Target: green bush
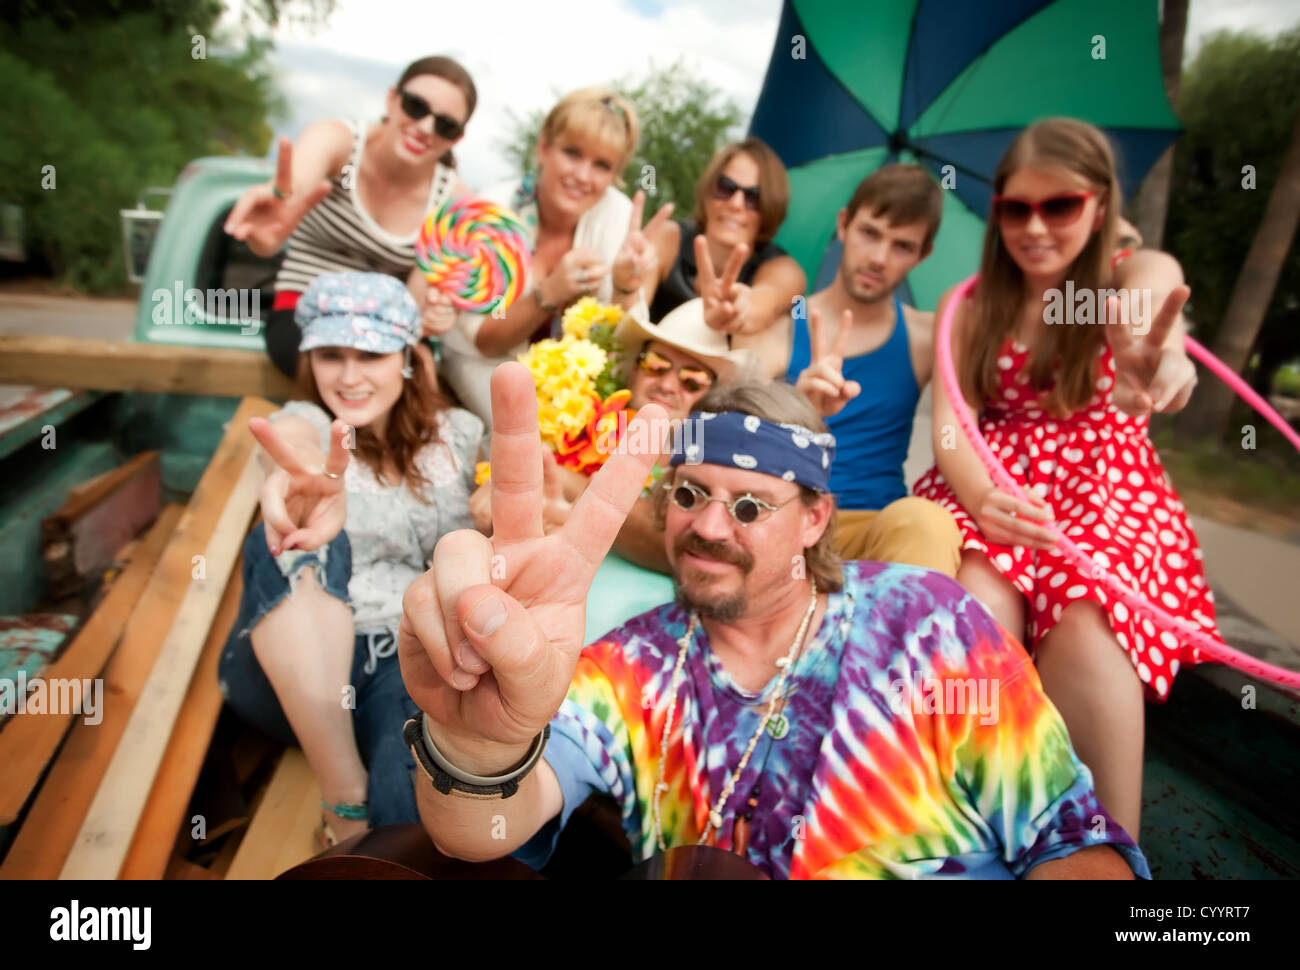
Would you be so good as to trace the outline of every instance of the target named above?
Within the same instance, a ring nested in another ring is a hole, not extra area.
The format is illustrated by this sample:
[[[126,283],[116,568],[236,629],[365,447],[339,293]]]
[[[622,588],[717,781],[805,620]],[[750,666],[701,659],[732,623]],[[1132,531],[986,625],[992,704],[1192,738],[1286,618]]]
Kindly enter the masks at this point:
[[[1272,390],[1274,394],[1296,398],[1300,398],[1300,365],[1288,365],[1279,369],[1274,379]]]

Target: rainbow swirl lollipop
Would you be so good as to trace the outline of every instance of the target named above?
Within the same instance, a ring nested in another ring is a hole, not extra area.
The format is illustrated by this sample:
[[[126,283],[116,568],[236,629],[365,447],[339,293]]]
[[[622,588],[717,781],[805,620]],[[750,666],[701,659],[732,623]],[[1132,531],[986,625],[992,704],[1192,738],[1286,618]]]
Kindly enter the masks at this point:
[[[524,288],[530,260],[530,246],[524,226],[513,211],[481,198],[466,197],[444,204],[424,220],[415,245],[417,263],[429,283],[447,294],[457,309],[488,313],[500,302],[503,309],[511,305]]]

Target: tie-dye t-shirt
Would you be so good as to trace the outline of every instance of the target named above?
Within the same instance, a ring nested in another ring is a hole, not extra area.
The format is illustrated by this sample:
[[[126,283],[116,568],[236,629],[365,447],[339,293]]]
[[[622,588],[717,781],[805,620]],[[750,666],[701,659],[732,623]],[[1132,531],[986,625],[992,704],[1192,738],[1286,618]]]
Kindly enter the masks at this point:
[[[785,731],[779,741],[763,734],[723,813],[725,821],[715,844],[730,849],[735,813],[742,811],[761,770],[763,782],[750,830],[747,858],[773,878],[1021,877],[1032,867],[1094,844],[1111,843],[1138,876],[1150,877],[1142,852],[1100,806],[1089,770],[1076,758],[1059,714],[1046,698],[1028,655],[961,586],[940,573],[904,565],[852,561],[844,566],[844,589],[829,596],[825,616],[786,682]],[[529,865],[544,865],[569,814],[593,791],[613,795],[636,857],[646,859],[657,851],[651,807],[671,675],[689,616],[671,603],[639,616],[584,650],[544,756],[561,782],[564,810],[514,854]],[[767,709],[777,676],[757,695],[738,688],[710,649],[701,624],[687,654],[668,748],[661,811],[666,846],[696,843],[718,796]]]

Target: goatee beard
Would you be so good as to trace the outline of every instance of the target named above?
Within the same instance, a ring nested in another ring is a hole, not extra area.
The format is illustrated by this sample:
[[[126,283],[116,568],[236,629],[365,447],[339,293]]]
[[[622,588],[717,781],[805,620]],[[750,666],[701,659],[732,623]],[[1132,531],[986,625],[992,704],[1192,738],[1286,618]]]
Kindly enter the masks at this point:
[[[688,612],[695,611],[703,619],[711,620],[723,623],[732,623],[744,616],[747,611],[747,598],[743,592],[714,601],[700,600],[693,599],[685,590],[679,581],[674,577],[675,602]]]

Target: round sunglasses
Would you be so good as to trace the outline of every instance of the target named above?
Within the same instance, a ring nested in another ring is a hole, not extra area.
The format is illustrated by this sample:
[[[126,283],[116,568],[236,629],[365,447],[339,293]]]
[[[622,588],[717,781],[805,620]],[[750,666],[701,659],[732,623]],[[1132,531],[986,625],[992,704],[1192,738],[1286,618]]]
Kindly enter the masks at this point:
[[[715,181],[713,188],[713,197],[720,201],[729,201],[737,191],[743,192],[746,207],[751,211],[758,212],[760,208],[760,186],[741,186],[726,175],[719,175]]]
[[[464,125],[451,116],[435,112],[424,98],[412,92],[401,90],[399,96],[401,109],[412,121],[420,121],[432,112],[434,120],[434,131],[439,137],[449,140],[455,140],[464,133]]]
[[[1017,227],[1027,224],[1036,212],[1047,226],[1064,227],[1077,221],[1083,213],[1086,202],[1097,193],[1090,191],[1061,194],[1037,201],[1011,196],[996,195],[993,199],[993,215],[1002,224]]]
[[[798,495],[778,505],[773,505],[748,493],[743,494],[729,501],[718,497],[713,497],[690,481],[674,485],[668,482],[663,487],[668,490],[672,503],[683,511],[692,512],[701,510],[712,502],[721,502],[735,520],[743,526],[755,523],[797,499]]]

